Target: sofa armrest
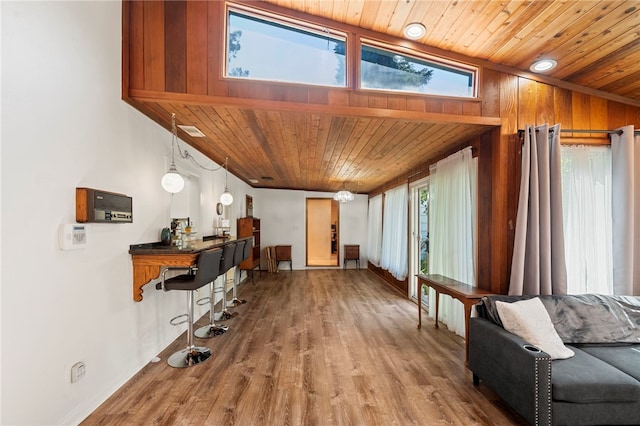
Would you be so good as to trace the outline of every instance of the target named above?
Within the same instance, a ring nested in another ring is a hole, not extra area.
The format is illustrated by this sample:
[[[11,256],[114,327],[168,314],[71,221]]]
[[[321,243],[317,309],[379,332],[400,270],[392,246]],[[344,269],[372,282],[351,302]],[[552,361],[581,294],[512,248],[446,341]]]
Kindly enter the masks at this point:
[[[551,396],[551,359],[549,355],[532,346],[522,339],[490,321],[483,318],[476,317],[470,319],[469,337],[469,352],[468,365],[473,374],[474,384],[478,385],[481,380],[527,420],[533,425],[551,425],[551,412],[552,407]]]

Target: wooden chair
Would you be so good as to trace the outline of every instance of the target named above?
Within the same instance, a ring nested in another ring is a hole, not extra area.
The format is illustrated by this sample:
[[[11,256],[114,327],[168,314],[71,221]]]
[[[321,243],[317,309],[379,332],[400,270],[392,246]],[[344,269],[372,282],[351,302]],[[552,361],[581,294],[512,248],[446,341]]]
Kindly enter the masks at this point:
[[[291,245],[275,245],[276,259],[276,267],[278,267],[281,262],[288,262],[290,266],[290,271],[292,271]]]
[[[360,269],[360,260],[359,245],[348,245],[344,244],[344,250],[343,269],[346,269],[348,261],[352,260],[356,262],[357,269]]]

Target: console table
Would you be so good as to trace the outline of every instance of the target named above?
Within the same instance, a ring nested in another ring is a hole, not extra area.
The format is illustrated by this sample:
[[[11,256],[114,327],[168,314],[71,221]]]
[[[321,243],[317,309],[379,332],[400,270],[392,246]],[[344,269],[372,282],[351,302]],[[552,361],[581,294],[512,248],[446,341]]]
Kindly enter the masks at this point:
[[[193,242],[186,248],[178,248],[175,246],[166,246],[159,242],[130,245],[129,253],[131,254],[133,266],[133,297],[134,301],[139,302],[143,300],[143,286],[152,280],[159,277],[162,267],[188,267],[196,264],[197,258],[200,252],[215,248],[224,246],[227,242],[247,239],[251,240],[253,238],[243,238],[236,240],[229,238],[215,238],[204,241],[197,241]]]
[[[422,284],[432,288],[436,294],[435,307],[436,305],[435,318],[435,327],[438,328],[439,298],[440,293],[448,295],[460,301],[464,305],[465,325],[465,345],[466,349],[465,356],[465,360],[468,360],[468,343],[469,321],[472,306],[478,302],[481,298],[492,293],[441,275],[435,274],[418,274],[418,322],[417,329],[421,328],[422,320]]]

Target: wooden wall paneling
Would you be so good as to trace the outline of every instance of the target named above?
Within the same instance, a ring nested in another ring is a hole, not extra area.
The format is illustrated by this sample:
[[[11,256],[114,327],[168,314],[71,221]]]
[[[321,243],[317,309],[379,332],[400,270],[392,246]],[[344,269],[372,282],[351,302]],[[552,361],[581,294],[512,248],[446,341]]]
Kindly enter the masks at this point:
[[[164,2],[148,2],[143,2],[143,15],[144,21],[143,25],[144,39],[143,43],[144,67],[144,89],[148,90],[161,91],[165,90],[165,68],[164,6]]]
[[[535,122],[538,126],[547,122],[550,126],[556,123],[554,107],[554,98],[553,87],[546,84],[537,82],[536,85],[536,96],[535,100],[536,104],[536,118]]]
[[[554,107],[555,123],[561,123],[561,129],[573,129],[572,100],[572,94],[570,90],[555,87],[554,90]],[[562,137],[572,137],[573,133],[562,133]]]
[[[635,107],[626,105],[626,109],[627,113],[626,114],[625,125],[634,125],[636,129],[640,129],[640,107]]]
[[[477,286],[482,289],[491,290],[493,285],[493,278],[492,257],[499,255],[494,250],[500,248],[494,245],[492,224],[493,222],[492,213],[494,202],[494,173],[493,169],[494,159],[493,151],[498,144],[495,144],[490,136],[481,136],[478,148],[478,174],[477,178],[478,186],[477,195],[478,199],[477,206],[477,222],[478,226],[476,235],[477,237]]]
[[[499,294],[508,293],[515,224],[520,177],[519,164],[519,150],[520,142],[517,137],[519,108],[519,97],[522,87],[518,77],[501,73],[499,81],[500,114],[502,123],[501,128],[485,133],[480,137],[478,149],[479,170],[478,174],[479,202],[488,204],[479,207],[478,222],[484,230],[484,239],[478,238],[478,287]]]
[[[442,101],[443,107],[443,113],[448,114],[452,114],[461,115],[463,114],[463,110],[462,101],[456,100],[446,99]]]
[[[607,112],[607,128],[612,130],[622,126],[626,125],[626,105],[613,101],[608,101]]]
[[[588,130],[592,129],[590,119],[591,115],[590,110],[591,103],[590,96],[578,92],[572,91],[572,114],[573,128],[577,130],[582,129]],[[578,134],[574,135],[578,137]]]
[[[608,121],[608,114],[607,109],[608,107],[607,100],[593,96],[589,96],[590,106],[589,110],[590,114],[590,129],[599,130],[609,130]],[[589,137],[601,139],[608,139],[607,134],[597,133],[591,133]]]
[[[443,104],[441,99],[437,98],[428,97],[424,99],[425,112],[442,113],[443,113]]]
[[[428,98],[419,97],[413,96],[407,96],[406,105],[406,109],[410,111],[426,112],[426,107],[425,102]]]
[[[368,104],[367,106],[371,108],[384,108],[384,109],[388,108],[388,96],[377,95],[371,94],[368,98]]]
[[[500,73],[493,70],[487,69],[486,68],[481,70],[480,75],[480,82],[479,91],[481,102],[481,116],[500,117]]]
[[[295,87],[283,86],[283,92],[284,98],[283,100],[288,102],[303,103],[309,103],[309,95],[307,87]]]
[[[482,104],[481,102],[473,101],[466,101],[462,102],[462,114],[468,116],[482,116]]]
[[[349,106],[354,107],[367,107],[369,103],[369,96],[366,94],[358,92],[353,91],[349,91]]]
[[[208,45],[207,41],[208,35],[208,21],[207,10],[208,6],[206,1],[187,1],[186,20],[186,89],[187,93],[207,95],[208,56],[207,51]]]
[[[187,30],[186,26],[187,14],[187,2],[181,1],[170,1],[165,3],[164,13],[165,31],[164,29],[165,45],[165,91],[181,93],[186,93],[187,81],[186,75],[187,61],[186,55],[187,49]]]
[[[328,95],[328,105],[335,106],[349,106],[349,91],[345,90],[329,90]]]
[[[536,120],[536,104],[537,100],[536,82],[523,78],[518,78],[518,93],[517,104],[518,108],[517,113],[517,129],[524,129],[527,124],[533,124],[537,125]],[[502,113],[500,117],[504,117]]]
[[[308,103],[327,105],[329,104],[329,92],[326,88],[321,88],[311,87],[308,91]]]
[[[144,28],[143,13],[143,1],[126,1],[122,3],[123,15],[123,44],[122,95],[123,98],[128,98],[129,88],[144,89],[144,75],[143,32]]]
[[[391,109],[402,110],[406,109],[406,105],[407,101],[405,96],[395,95],[389,95],[387,99],[387,108]]]
[[[223,68],[226,55],[225,53],[226,47],[224,42],[226,29],[225,22],[226,18],[225,16],[226,6],[224,1],[207,1],[207,7],[208,16],[207,41],[207,50],[208,54],[207,61],[207,94],[217,96],[230,96],[229,89],[227,81],[223,80]]]

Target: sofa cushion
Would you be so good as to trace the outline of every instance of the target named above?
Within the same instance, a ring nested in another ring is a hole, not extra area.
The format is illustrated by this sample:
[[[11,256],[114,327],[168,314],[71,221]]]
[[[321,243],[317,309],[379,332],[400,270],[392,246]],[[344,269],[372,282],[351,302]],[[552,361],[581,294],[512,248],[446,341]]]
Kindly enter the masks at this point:
[[[559,401],[582,403],[617,402],[632,402],[640,400],[640,383],[632,377],[609,364],[577,348],[571,347],[576,355],[570,359],[552,361],[552,400]]]
[[[573,352],[564,346],[554,327],[544,306],[538,297],[532,299],[509,303],[498,301],[496,303],[499,314],[504,327],[508,331],[516,335],[545,352],[553,359],[565,359],[573,356]]]
[[[561,339],[566,343],[640,343],[640,297],[590,294],[582,294],[578,295],[552,296],[542,296],[541,300],[549,314]]]
[[[640,296],[619,296],[588,294],[578,295],[513,296],[501,295],[485,296],[475,309],[478,315],[488,319],[499,325],[503,326],[497,311],[496,302],[514,302],[539,297],[548,312],[558,334],[564,343],[640,343]]]
[[[640,345],[622,345],[618,346],[598,345],[581,346],[580,349],[585,352],[613,366],[639,381],[640,381]]]

